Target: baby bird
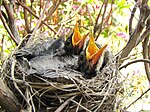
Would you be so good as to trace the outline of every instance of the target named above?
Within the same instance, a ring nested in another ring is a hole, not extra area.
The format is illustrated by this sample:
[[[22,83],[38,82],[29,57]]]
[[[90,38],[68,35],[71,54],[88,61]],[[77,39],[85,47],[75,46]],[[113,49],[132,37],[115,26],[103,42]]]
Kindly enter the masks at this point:
[[[65,43],[64,49],[65,49],[67,55],[74,54],[75,55],[79,55],[83,49],[84,43],[89,34],[88,32],[85,36],[82,37],[78,27],[78,23],[75,24],[77,25],[75,25],[73,33],[68,37]]]
[[[98,71],[99,71],[106,65],[107,61],[107,56],[105,52],[106,50],[106,48],[108,44],[107,44],[100,48],[100,46],[98,47],[95,43],[94,38],[95,37],[91,36],[89,42],[87,46],[80,54],[78,58],[78,64],[79,68],[78,68],[80,72],[82,72],[86,78],[91,79],[91,78],[96,76]]]
[[[54,71],[60,68],[66,67],[77,68],[77,64],[78,56],[77,56],[82,50],[84,45],[84,41],[85,41],[88,35],[88,34],[83,37],[81,35],[79,31],[78,24],[77,22],[76,24],[72,34],[68,37],[69,38],[65,41],[63,37],[61,37],[55,40],[50,41],[50,45],[47,47],[41,47],[46,45],[43,43],[40,45],[36,46],[32,48],[24,48],[18,52],[16,53],[16,57],[24,69],[29,74],[45,74],[45,71]]]

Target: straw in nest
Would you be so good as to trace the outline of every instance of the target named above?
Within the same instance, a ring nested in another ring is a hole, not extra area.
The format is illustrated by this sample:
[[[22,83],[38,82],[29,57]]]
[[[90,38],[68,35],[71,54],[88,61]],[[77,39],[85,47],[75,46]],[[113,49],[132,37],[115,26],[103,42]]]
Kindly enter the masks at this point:
[[[48,111],[52,112],[53,111],[58,112],[62,111],[67,112],[79,112],[83,111],[92,112],[111,112],[115,110],[116,108],[116,97],[117,93],[121,86],[118,82],[119,77],[117,76],[119,75],[114,58],[110,55],[109,63],[99,72],[97,76],[91,79],[86,79],[82,77],[82,73],[79,72],[70,68],[57,68],[59,69],[50,68],[46,71],[40,74],[36,74],[36,72],[35,72],[28,74],[25,70],[20,63],[20,61],[16,60],[15,56],[12,54],[3,66],[3,78],[7,84],[8,86],[13,92],[22,106],[22,108],[26,109],[33,108],[30,110],[35,111]],[[45,49],[47,49],[46,46]]]

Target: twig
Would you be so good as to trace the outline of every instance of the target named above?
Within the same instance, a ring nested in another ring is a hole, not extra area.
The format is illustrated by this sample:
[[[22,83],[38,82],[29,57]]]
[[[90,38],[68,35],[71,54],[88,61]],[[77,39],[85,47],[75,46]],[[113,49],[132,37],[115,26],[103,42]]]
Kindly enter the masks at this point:
[[[82,108],[87,112],[92,112],[90,110],[80,104],[74,100],[70,100]]]
[[[149,87],[143,94],[142,94],[134,101],[125,108],[125,111],[127,109],[137,101],[141,98],[142,98],[142,96],[146,94],[150,89]]]
[[[27,46],[31,41],[31,39],[32,41],[35,33],[38,29],[39,28],[42,21],[42,19],[44,16],[46,10],[50,1],[51,0],[48,0],[46,3],[42,13],[38,21],[36,26],[33,31],[27,43]]]
[[[131,12],[131,15],[129,21],[129,34],[131,37],[132,31],[132,23],[134,16],[135,13],[137,8],[137,4],[136,3]]]
[[[31,106],[30,104],[27,108],[27,109],[29,112],[33,111],[31,112],[36,112],[36,111],[33,99],[32,97],[33,97],[30,91],[29,92],[29,88],[26,88],[26,96],[29,102],[31,102]]]
[[[29,102],[28,101],[22,92],[17,85],[18,84],[14,81],[15,79],[14,73],[16,62],[15,60],[12,60],[11,73],[11,77],[13,81],[13,83],[18,92],[19,92],[29,106]]]
[[[6,0],[3,0],[3,5],[5,8],[9,19],[8,20],[8,25],[10,29],[10,30],[19,44],[20,41],[20,36],[16,25],[14,16],[13,13],[14,15],[13,8],[13,4],[12,3],[8,4]]]
[[[87,4],[86,4],[87,16],[89,16],[90,25],[93,26],[94,25],[91,13],[89,9]]]
[[[150,36],[149,38],[150,30],[150,14],[147,21],[147,26],[145,27],[147,27],[145,32],[144,32],[142,36],[144,36],[140,38],[141,42],[144,38],[144,41],[142,45],[143,47],[143,57],[146,59],[150,59],[150,45],[149,40]],[[144,63],[145,69],[146,74],[149,82],[150,84],[150,64],[146,63]],[[149,11],[150,13],[150,8]]]
[[[40,0],[40,13],[43,8],[44,4],[43,0]]]
[[[96,21],[94,27],[94,38],[95,36],[96,31],[97,33],[98,27],[97,29],[98,25],[98,21],[102,10],[104,5],[104,1],[101,7],[98,15],[96,19]]]
[[[71,14],[71,9],[70,9],[60,23],[57,24],[57,26],[60,26],[58,31],[57,32],[56,36],[57,35],[58,35],[65,24],[67,24],[67,22],[72,21],[74,16],[75,16],[82,7],[83,4],[80,4],[80,5],[76,11],[72,13]],[[71,25],[70,24],[70,26],[71,26]],[[74,25],[73,24],[73,26],[74,26]],[[70,27],[69,26],[69,28],[70,28]]]
[[[102,16],[103,14],[102,18],[99,28],[98,34],[95,39],[96,40],[97,40],[99,36],[102,31],[102,27],[105,15],[108,3],[108,0],[103,1],[105,2],[105,6]]]
[[[40,18],[28,7],[23,3],[19,1],[21,0],[17,0],[19,4],[29,12],[38,19]],[[46,23],[42,20],[41,22],[45,25],[52,31],[56,34],[58,33]]]
[[[104,28],[103,29],[107,28],[108,27],[112,24],[112,20],[109,19],[113,16],[112,15],[113,9],[114,0],[112,0],[110,9],[109,13],[106,17],[105,21],[104,22]],[[111,32],[108,34],[111,35]],[[111,21],[109,24],[109,20]]]
[[[143,33],[142,35],[137,38],[136,45],[137,45],[148,36],[149,36],[150,32],[150,24]]]
[[[72,97],[68,99],[58,108],[56,108],[58,109],[54,111],[56,112],[61,112],[69,102],[75,98],[75,96],[72,96]]]
[[[149,0],[142,0],[142,5],[143,5],[147,4]]]
[[[7,25],[2,14],[1,9],[1,5],[0,7],[0,17],[2,21],[4,26],[11,38],[15,43],[17,46],[19,43],[10,30]]]
[[[52,15],[56,10],[60,4],[61,2],[61,0],[58,0],[56,4],[53,4],[52,8],[51,6],[51,9],[48,14],[45,18],[44,21],[46,21],[51,17],[49,16],[53,16]]]
[[[150,61],[149,53],[148,55],[149,51],[148,45],[149,43],[149,36],[147,36],[147,37],[144,41],[142,45],[143,47],[143,58],[145,59],[149,59]],[[145,69],[146,74],[149,82],[150,84],[150,63],[144,63]]]
[[[145,4],[141,6],[140,9],[140,15],[138,23],[135,30],[134,31],[130,37],[130,38],[127,44],[122,51],[121,56],[121,58],[124,58],[128,56],[131,51],[136,45],[137,38],[139,37],[143,30],[145,26],[145,22],[149,15],[148,8],[147,4]],[[121,62],[119,66],[123,63]]]
[[[79,104],[76,109],[76,112],[80,111],[79,110]],[[83,99],[83,98],[82,96],[79,102],[80,105],[81,103]]]
[[[104,100],[105,102],[108,97],[109,96],[105,95],[102,100],[98,106],[94,111],[94,112],[98,112],[98,111],[104,103]],[[112,93],[110,92],[112,88],[111,87],[116,84],[114,83],[113,82],[111,86],[111,83],[108,87],[106,92],[104,93],[107,94]],[[113,81],[112,79],[111,81]]]
[[[150,63],[150,60],[146,59],[136,59],[138,60],[134,60],[130,62],[129,62],[126,64],[120,67],[119,70],[123,69],[121,68],[125,68],[129,65],[137,62],[143,62]]]
[[[31,25],[30,27],[28,19],[27,11],[24,7],[23,10],[24,8],[24,17],[26,29],[27,33],[31,33],[31,27],[30,29]],[[25,5],[26,4],[26,0],[24,0]]]
[[[29,5],[31,11],[32,9],[33,11],[33,4],[34,0],[30,0],[31,2],[30,7]],[[30,27],[32,25],[32,21],[33,17],[32,19],[32,14],[29,15],[30,19]],[[40,11],[41,13],[41,8]]]

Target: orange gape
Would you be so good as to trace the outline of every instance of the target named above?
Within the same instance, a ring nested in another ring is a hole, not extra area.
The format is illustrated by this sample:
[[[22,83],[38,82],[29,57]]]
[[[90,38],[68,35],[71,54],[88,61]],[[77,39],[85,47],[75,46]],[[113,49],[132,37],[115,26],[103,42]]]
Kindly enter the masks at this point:
[[[81,34],[78,27],[78,21],[75,26],[74,31],[72,38],[72,44],[75,49],[75,47],[80,51],[81,51],[84,45],[84,43],[89,34],[88,32],[85,36],[81,36]]]
[[[107,44],[100,49],[99,50],[98,52],[94,54],[91,61],[92,65],[95,65],[98,61],[100,57],[101,55],[102,57],[102,54],[106,48],[108,44]]]
[[[83,37],[81,35],[79,31],[78,24],[77,22],[74,29],[74,33],[72,38],[72,42],[73,46],[74,46],[78,45],[80,41],[81,41]]]
[[[71,34],[67,39],[65,42],[64,51],[65,49],[66,54],[70,54],[79,55],[83,49],[84,45],[86,44],[86,40],[89,34],[88,32],[85,36],[82,36],[79,30],[78,26],[78,22],[77,22],[72,33]]]
[[[107,44],[101,48],[99,49],[95,43],[94,37],[91,35],[89,43],[86,50],[86,59],[90,61],[92,65],[95,65],[98,61],[100,59],[100,55],[101,57],[106,48],[108,44]]]
[[[99,49],[95,43],[94,37],[91,35],[90,38],[90,40],[86,50],[86,59],[89,60],[93,57],[94,54],[98,52]]]

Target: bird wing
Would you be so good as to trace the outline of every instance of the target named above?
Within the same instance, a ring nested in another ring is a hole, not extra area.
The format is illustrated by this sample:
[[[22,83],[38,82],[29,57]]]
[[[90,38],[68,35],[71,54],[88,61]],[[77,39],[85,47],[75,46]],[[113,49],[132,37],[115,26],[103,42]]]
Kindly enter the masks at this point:
[[[49,55],[45,56],[39,56],[34,58],[28,62],[30,67],[28,67],[28,70],[26,67],[26,73],[29,74],[37,74],[42,76],[49,77],[59,76],[62,71],[60,70],[64,69],[62,70],[69,68],[67,69],[71,68],[69,69],[74,68],[78,68],[76,67],[77,65],[77,57],[68,57],[62,56],[64,57],[57,56],[59,57],[53,57],[52,55]]]
[[[37,57],[35,56],[43,55],[43,54],[48,48],[49,50],[49,46],[50,48],[53,43],[54,43],[55,39],[52,39],[52,38],[47,41],[42,42],[40,43],[41,42],[33,44],[32,46],[28,48],[29,47],[25,47],[21,49],[20,49],[17,51],[16,52],[14,55],[15,55],[17,59],[20,58],[24,57],[28,59],[29,60],[32,58]]]

